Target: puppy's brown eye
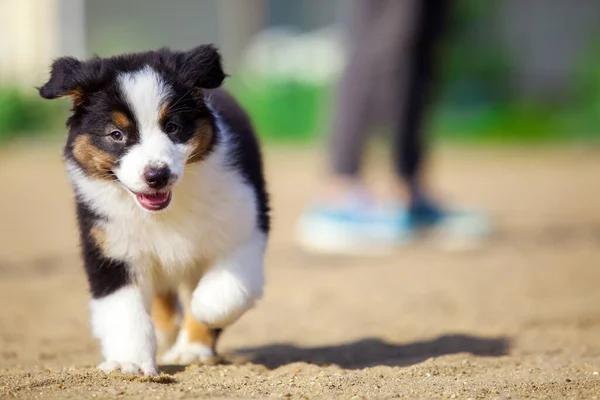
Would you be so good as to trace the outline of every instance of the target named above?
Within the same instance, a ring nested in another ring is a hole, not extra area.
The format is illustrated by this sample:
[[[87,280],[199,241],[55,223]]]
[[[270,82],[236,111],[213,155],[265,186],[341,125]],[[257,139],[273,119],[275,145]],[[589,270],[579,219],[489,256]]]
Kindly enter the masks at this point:
[[[166,124],[165,128],[165,132],[168,134],[172,134],[177,132],[178,130],[179,132],[180,127],[179,125],[171,122],[170,122]]]
[[[114,140],[117,141],[123,141],[124,139],[124,134],[121,132],[117,130],[113,131],[108,135]]]

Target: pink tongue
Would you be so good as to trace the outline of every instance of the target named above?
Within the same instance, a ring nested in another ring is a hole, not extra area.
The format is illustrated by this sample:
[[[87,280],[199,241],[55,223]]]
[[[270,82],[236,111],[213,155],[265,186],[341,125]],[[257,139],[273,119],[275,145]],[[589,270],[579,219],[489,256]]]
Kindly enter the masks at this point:
[[[167,199],[169,195],[168,193],[160,193],[158,194],[142,194],[138,195],[139,199],[145,203],[155,205],[159,205],[165,202]]]

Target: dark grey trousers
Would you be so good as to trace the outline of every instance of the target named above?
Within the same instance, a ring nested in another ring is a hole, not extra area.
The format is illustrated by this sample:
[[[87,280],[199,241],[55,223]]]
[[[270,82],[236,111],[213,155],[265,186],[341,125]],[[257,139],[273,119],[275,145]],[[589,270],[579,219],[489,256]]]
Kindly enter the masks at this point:
[[[339,85],[334,112],[333,130],[330,143],[330,168],[338,175],[355,176],[359,173],[361,160],[370,128],[378,117],[387,115],[393,126],[393,142],[392,149],[396,173],[411,185],[416,184],[424,153],[423,122],[435,76],[434,57],[449,11],[449,0],[354,0],[353,16],[349,35],[350,45],[348,62]]]

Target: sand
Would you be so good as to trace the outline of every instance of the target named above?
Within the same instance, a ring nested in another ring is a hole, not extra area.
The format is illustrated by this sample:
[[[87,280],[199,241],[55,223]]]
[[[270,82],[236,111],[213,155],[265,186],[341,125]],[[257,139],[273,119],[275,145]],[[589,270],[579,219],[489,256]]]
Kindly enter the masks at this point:
[[[309,254],[298,248],[293,241],[295,221],[316,185],[322,163],[318,153],[308,148],[267,148],[267,168],[274,209],[274,228],[267,259],[268,284],[263,302],[224,333],[220,346],[224,364],[203,366],[161,365],[161,377],[151,379],[106,375],[93,368],[101,361],[97,344],[88,330],[87,286],[79,258],[71,195],[60,161],[60,144],[53,143],[34,146],[14,145],[0,153],[0,398],[125,398],[130,399],[225,398],[520,398],[600,398],[600,150],[591,148],[547,149],[444,149],[436,152],[432,173],[433,181],[450,199],[488,209],[498,226],[494,236],[476,249],[449,253],[436,241],[424,240],[384,257],[338,257]],[[387,181],[385,157],[374,157],[369,173],[380,188]]]

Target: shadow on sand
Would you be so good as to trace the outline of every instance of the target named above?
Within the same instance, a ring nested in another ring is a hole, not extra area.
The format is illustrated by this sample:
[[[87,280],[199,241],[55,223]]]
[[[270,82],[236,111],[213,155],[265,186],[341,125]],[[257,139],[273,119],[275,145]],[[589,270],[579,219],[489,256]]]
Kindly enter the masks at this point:
[[[261,364],[271,369],[295,362],[303,362],[318,365],[336,364],[343,368],[350,369],[358,369],[371,366],[383,365],[388,366],[406,366],[416,364],[431,357],[461,353],[468,353],[481,356],[499,356],[508,354],[511,342],[506,338],[482,338],[466,335],[444,335],[435,339],[404,344],[387,343],[380,339],[370,338],[357,341],[352,343],[339,345],[307,348],[284,344],[270,345],[261,347],[237,349],[236,354],[249,361],[256,364]]]

